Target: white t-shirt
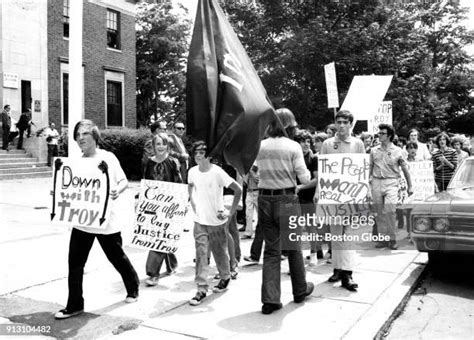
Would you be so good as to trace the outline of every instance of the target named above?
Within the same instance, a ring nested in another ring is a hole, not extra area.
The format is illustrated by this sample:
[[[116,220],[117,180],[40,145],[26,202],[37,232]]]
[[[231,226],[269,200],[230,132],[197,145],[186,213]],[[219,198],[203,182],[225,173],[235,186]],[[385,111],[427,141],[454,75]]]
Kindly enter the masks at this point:
[[[119,232],[130,223],[129,210],[133,208],[133,203],[129,204],[130,203],[126,198],[125,192],[122,192],[115,201],[111,199],[108,201],[110,214],[106,222],[105,228],[95,228],[75,226],[75,228],[88,233],[101,234],[111,234]],[[97,149],[95,154],[92,158],[103,160],[107,163],[110,182],[110,188],[114,189],[121,180],[127,181],[126,176],[116,156],[112,153],[108,151],[100,149]]]
[[[188,184],[193,186],[193,195],[196,206],[194,221],[202,225],[215,226],[224,224],[227,220],[221,220],[217,218],[217,212],[220,210],[224,210],[223,191],[223,187],[229,187],[234,180],[221,168],[219,166],[212,164],[210,170],[206,172],[202,172],[199,170],[199,166],[195,166],[190,169],[188,175]]]

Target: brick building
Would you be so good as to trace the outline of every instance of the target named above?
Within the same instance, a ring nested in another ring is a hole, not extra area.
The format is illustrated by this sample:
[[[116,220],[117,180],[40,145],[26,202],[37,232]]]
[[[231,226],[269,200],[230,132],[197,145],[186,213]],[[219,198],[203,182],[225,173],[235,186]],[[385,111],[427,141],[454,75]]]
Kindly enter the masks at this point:
[[[2,56],[0,63],[0,70],[2,74],[0,92],[0,103],[2,107],[8,103],[12,108],[12,116],[16,119],[22,111],[31,108],[33,112],[33,121],[40,127],[44,127],[50,122],[54,122],[58,128],[68,126],[68,57],[70,0],[22,0],[20,1],[0,1],[0,48]],[[83,0],[83,63],[84,85],[84,117],[92,119],[102,128],[111,127],[136,127],[136,107],[135,18],[135,0]]]

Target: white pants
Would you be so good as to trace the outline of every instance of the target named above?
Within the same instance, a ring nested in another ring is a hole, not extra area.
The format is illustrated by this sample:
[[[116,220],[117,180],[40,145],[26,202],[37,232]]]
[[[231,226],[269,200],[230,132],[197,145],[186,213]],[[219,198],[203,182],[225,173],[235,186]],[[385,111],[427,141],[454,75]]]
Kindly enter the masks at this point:
[[[246,224],[245,235],[253,237],[258,221],[258,189],[253,191],[247,191],[246,200],[245,199],[246,207]]]

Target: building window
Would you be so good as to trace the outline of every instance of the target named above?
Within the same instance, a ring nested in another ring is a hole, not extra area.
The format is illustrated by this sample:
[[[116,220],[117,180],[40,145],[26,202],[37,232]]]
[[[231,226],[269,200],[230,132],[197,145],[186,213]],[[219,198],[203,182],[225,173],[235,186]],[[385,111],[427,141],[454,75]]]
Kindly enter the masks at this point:
[[[69,80],[69,74],[63,71],[62,76],[62,121],[64,125],[68,125],[68,101],[69,95],[68,97],[69,89],[69,84],[68,86]]]
[[[123,110],[122,101],[122,82],[107,80],[107,92],[106,96],[107,104],[107,126],[123,126],[123,121],[122,114]]]
[[[68,38],[69,38],[69,11],[70,9],[69,0],[63,0],[63,37]]]
[[[120,49],[120,13],[116,11],[110,10],[108,8],[107,13],[107,46],[110,48],[116,49]]]

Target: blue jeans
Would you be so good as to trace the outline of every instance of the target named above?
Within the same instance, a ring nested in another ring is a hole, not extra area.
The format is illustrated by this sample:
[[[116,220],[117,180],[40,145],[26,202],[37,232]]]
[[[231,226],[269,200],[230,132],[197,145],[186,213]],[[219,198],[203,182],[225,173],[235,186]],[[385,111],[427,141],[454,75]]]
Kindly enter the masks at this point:
[[[200,225],[199,223],[195,223],[194,228],[194,233],[196,253],[195,282],[198,287],[198,291],[207,292],[209,285],[209,275],[208,252],[209,248],[211,249],[217,268],[219,272],[220,278],[226,280],[230,278],[230,267],[228,251],[227,229],[225,224],[214,226]]]
[[[262,229],[265,243],[264,256],[263,262],[261,299],[262,303],[269,303],[276,304],[280,303],[281,293],[281,253],[282,249],[280,223],[280,216],[300,215],[300,208],[297,196],[289,195],[268,196],[260,194],[258,200],[258,216],[259,224]],[[291,277],[293,296],[300,296],[305,294],[307,286],[305,270],[301,247],[296,244],[296,250],[287,250]],[[288,225],[283,225],[282,228],[288,228]]]

